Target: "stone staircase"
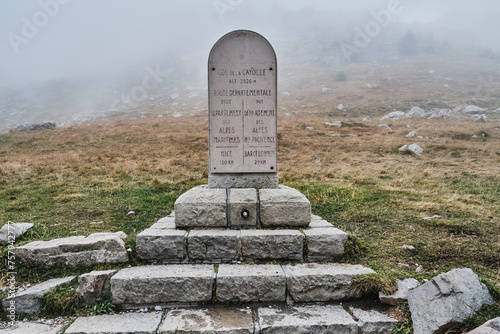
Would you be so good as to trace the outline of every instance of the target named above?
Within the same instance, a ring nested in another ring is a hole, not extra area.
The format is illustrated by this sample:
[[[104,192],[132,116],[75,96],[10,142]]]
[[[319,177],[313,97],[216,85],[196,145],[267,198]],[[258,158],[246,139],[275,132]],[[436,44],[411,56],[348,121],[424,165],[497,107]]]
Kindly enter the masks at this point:
[[[88,273],[89,277],[99,277],[101,287],[109,284],[113,303],[130,313],[79,318],[67,329],[66,333],[323,333],[390,333],[397,321],[360,303],[353,306],[352,302],[363,297],[361,290],[355,283],[356,276],[375,273],[364,266],[336,263],[343,255],[348,235],[320,217],[311,214],[310,205],[306,198],[296,190],[282,186],[278,189],[211,189],[203,186],[192,189],[180,197],[176,203],[174,212],[137,235],[136,244],[137,255],[144,265],[126,268],[118,271]],[[20,246],[40,252],[47,244]],[[81,254],[75,250],[66,255],[79,260]],[[114,235],[98,235],[91,238],[119,238]],[[70,241],[61,239],[56,245],[64,244]],[[98,239],[100,245],[111,244]],[[121,244],[120,253],[125,250]]]

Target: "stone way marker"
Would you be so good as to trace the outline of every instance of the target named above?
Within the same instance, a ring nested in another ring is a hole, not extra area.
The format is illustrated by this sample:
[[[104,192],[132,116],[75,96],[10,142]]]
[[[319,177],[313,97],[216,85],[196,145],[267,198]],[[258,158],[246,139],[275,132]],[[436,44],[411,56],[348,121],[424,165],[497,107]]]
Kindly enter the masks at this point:
[[[212,48],[208,62],[209,119],[209,188],[278,188],[279,184],[277,172],[277,62],[275,53],[270,43],[262,36],[252,31],[238,30],[223,36]]]

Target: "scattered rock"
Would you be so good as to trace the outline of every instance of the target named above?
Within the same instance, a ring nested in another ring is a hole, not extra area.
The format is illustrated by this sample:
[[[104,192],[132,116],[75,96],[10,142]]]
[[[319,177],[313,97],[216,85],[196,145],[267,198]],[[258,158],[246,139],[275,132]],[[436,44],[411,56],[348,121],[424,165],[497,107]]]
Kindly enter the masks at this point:
[[[415,137],[417,133],[416,131],[413,131],[409,132],[406,136],[406,137],[411,138],[411,137]]]
[[[337,121],[333,122],[326,122],[325,125],[333,126],[338,127],[342,127],[342,122],[340,121]]]
[[[309,130],[314,130],[314,127],[310,126],[307,126],[306,129]]]
[[[436,215],[432,215],[434,216],[427,217],[423,217],[424,220],[428,220],[440,218],[442,216]]]
[[[108,270],[104,271],[93,271],[89,273],[81,275],[78,279],[79,291],[83,297],[87,305],[93,304],[102,294],[102,292],[110,292],[110,280],[113,275],[118,271],[116,270]]]
[[[382,303],[395,306],[402,302],[406,301],[408,298],[408,292],[412,289],[416,288],[421,284],[417,280],[412,278],[407,278],[409,279],[400,280],[399,279],[397,283],[398,289],[394,294],[388,296],[380,292],[379,294],[379,298]]]
[[[364,122],[369,122],[374,120],[374,117],[372,116],[368,116],[370,117],[366,117],[361,120]]]
[[[500,113],[500,107],[499,109],[492,111],[495,113]]]
[[[125,249],[124,239],[126,239],[126,234],[122,232],[114,233],[96,233],[87,237],[83,236],[78,236],[56,239],[48,241],[35,241],[19,247],[14,248],[15,253],[20,262],[28,266],[43,267],[53,267],[57,266],[66,267],[89,266],[104,263],[115,263],[128,262],[128,255]]]
[[[5,244],[14,244],[16,240],[29,230],[34,225],[30,223],[13,223],[9,222],[9,223],[4,225],[0,230],[0,245]]]
[[[415,270],[415,272],[419,273],[423,271],[424,271],[424,269],[422,265],[419,265]]]
[[[481,108],[474,105],[472,105],[467,107],[463,110],[463,114],[467,116],[474,116],[485,115],[487,110],[488,109]]]
[[[409,291],[408,296],[408,300],[415,334],[440,333],[445,332],[449,329],[459,325],[466,319],[472,316],[485,304],[493,304],[494,301],[487,287],[480,282],[480,278],[470,269],[454,269],[448,272],[435,277],[432,280],[413,290]]]
[[[380,120],[398,120],[405,119],[409,118],[407,114],[401,111],[396,111],[392,112],[381,118],[383,119]]]
[[[401,247],[404,249],[408,249],[406,250],[414,251],[415,249],[415,247],[410,245],[406,245],[406,244]]]
[[[424,151],[419,145],[415,144],[410,144],[412,145],[404,145],[401,147],[399,149],[400,152],[406,151],[410,151],[414,153],[414,154],[421,155]]]
[[[16,127],[15,130],[20,131],[35,131],[49,129],[55,129],[56,127],[56,123],[54,122],[49,122],[44,122],[29,124],[24,124]]]
[[[344,105],[343,104],[339,104],[337,108],[339,109],[337,110],[341,110],[340,111],[344,109]]]
[[[475,329],[468,333],[469,334],[500,334],[500,317],[491,320],[487,322],[481,326]]]
[[[58,286],[70,284],[75,278],[75,276],[71,276],[69,277],[52,279],[42,283],[33,286],[23,291],[17,293],[13,296],[10,296],[2,301],[2,305],[6,313],[9,313],[9,307],[14,307],[16,314],[32,314],[37,313],[40,309],[40,299],[44,294],[57,288]]]
[[[375,84],[373,84],[369,83],[368,85],[367,83],[367,88],[371,88],[369,89],[373,88],[375,88],[379,87]]]
[[[127,214],[127,216],[134,215],[135,215],[135,211],[129,211]]]
[[[407,116],[410,118],[424,117],[425,111],[425,110],[419,107],[414,107],[408,112]]]
[[[322,93],[326,93],[332,91],[332,89],[331,88],[323,87],[322,89]]]
[[[390,130],[392,130],[392,128],[391,128],[386,124],[379,124],[378,126],[383,129]]]
[[[481,115],[475,119],[474,122],[482,123],[486,123],[487,121],[486,117],[485,115]]]
[[[461,114],[458,112],[453,110],[447,109],[443,109],[435,108],[430,111],[424,114],[424,117],[431,119],[438,118],[461,118]]]

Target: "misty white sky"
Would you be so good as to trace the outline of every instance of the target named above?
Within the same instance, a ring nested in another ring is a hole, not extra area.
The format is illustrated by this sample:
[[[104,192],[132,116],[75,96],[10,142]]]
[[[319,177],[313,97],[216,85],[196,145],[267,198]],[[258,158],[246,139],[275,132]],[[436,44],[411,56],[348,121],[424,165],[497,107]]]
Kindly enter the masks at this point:
[[[142,67],[165,55],[183,56],[195,53],[208,56],[211,46],[225,33],[238,29],[251,29],[269,38],[272,43],[288,9],[296,12],[316,10],[323,14],[331,15],[332,22],[340,15],[349,15],[353,11],[368,13],[387,9],[391,1],[397,1],[403,10],[396,20],[408,23],[418,22],[430,25],[444,31],[453,30],[478,47],[489,47],[500,52],[500,39],[497,34],[500,29],[500,1],[493,0],[352,0],[146,0],[0,0],[0,86],[13,86],[20,84],[81,75],[98,75],[134,66]]]

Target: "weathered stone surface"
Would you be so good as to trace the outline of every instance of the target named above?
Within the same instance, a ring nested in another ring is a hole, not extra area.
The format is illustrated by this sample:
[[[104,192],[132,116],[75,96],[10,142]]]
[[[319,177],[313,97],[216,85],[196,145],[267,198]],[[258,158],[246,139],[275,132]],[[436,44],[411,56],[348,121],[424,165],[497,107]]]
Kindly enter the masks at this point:
[[[121,270],[111,278],[111,288],[113,303],[117,304],[134,305],[143,305],[182,302],[202,302],[209,301],[212,297],[213,278],[215,273],[212,265],[150,265],[149,266],[133,267]]]
[[[160,330],[160,334],[188,333],[195,334],[210,334],[214,333],[235,334],[254,334],[254,328],[251,309],[241,309],[213,308],[211,309],[187,309],[173,310],[169,311],[165,320]]]
[[[400,280],[399,279],[397,283],[398,289],[394,294],[388,296],[380,292],[379,294],[379,298],[382,303],[395,306],[402,302],[406,301],[408,298],[408,291],[412,289],[417,288],[420,284],[418,280],[411,278],[407,278],[409,279]]]
[[[367,311],[355,308],[350,309],[355,318],[358,319],[359,334],[389,334],[393,333],[393,330],[398,322],[398,320],[388,316],[384,314],[373,310]]]
[[[262,334],[279,334],[302,333],[327,334],[331,333],[358,334],[358,328],[356,323],[348,313],[340,306],[326,305],[324,306],[314,305],[302,306],[293,307],[289,306],[276,308],[259,308],[258,311],[259,320]]]
[[[170,262],[181,261],[186,255],[186,241],[188,233],[184,230],[164,229],[154,229],[150,228],[137,235],[136,243],[137,257],[143,260],[154,260]]]
[[[308,263],[306,264],[300,264],[283,266],[287,275],[287,286],[290,294],[295,302],[330,301],[334,301],[358,298],[361,297],[361,292],[354,286],[354,278],[359,275],[375,273],[373,270],[360,265],[338,264],[337,263],[327,264]]]
[[[279,187],[279,178],[276,173],[271,173],[269,174],[210,174],[208,178],[208,184],[209,188],[220,188],[224,189],[245,188],[268,189],[275,189]]]
[[[11,245],[15,243],[15,241],[30,229],[34,225],[30,223],[12,223],[8,222],[10,223],[4,225],[0,230],[0,245],[2,245],[10,243]]]
[[[314,228],[302,231],[306,237],[308,261],[332,261],[341,258],[344,253],[344,246],[348,238],[348,234],[336,228],[333,227],[329,228]]]
[[[424,117],[431,119],[438,118],[461,118],[461,114],[457,111],[448,109],[446,109],[435,108],[424,114]]]
[[[0,330],[0,333],[11,334],[59,334],[64,325],[50,325],[38,323],[28,322],[17,322],[15,327],[10,327],[5,330]]]
[[[93,271],[89,273],[84,274],[78,277],[79,290],[84,299],[87,304],[91,304],[95,302],[97,298],[101,296],[102,292],[110,292],[110,280],[113,275],[118,271],[116,270],[107,270],[103,271]]]
[[[402,151],[410,151],[414,153],[414,154],[421,155],[424,151],[420,146],[414,143],[409,145],[404,145],[401,147],[399,149],[400,153]]]
[[[280,265],[239,265],[221,264],[218,270],[216,283],[217,285],[216,291],[217,299],[223,302],[229,301],[236,302],[258,302],[271,301],[275,302],[282,301],[284,302],[286,297],[286,277]]]
[[[480,282],[478,275],[468,268],[466,269],[455,269],[437,276],[430,281],[413,290],[410,290],[408,294],[408,301],[412,317],[415,334],[442,333],[455,326],[460,324],[466,319],[472,316],[485,304],[492,304],[494,301],[486,286]]]
[[[301,193],[297,190],[286,186],[280,186],[279,189],[260,189],[259,193],[260,205],[260,221],[263,226],[283,227],[290,226],[308,226],[311,220],[311,208],[309,200]]]
[[[159,220],[149,228],[154,229],[174,229],[176,228],[175,223],[175,217],[173,216],[168,216]]]
[[[330,228],[334,227],[333,224],[328,222],[329,221],[324,220],[319,217],[320,219],[311,219],[311,221],[309,225],[310,228]]]
[[[487,322],[481,326],[469,332],[468,334],[500,334],[500,317],[491,320]]]
[[[381,120],[397,120],[406,119],[410,117],[405,113],[401,111],[395,111],[388,114],[381,118]]]
[[[226,198],[226,189],[210,189],[206,186],[199,186],[189,190],[180,196],[176,201],[174,205],[175,209],[175,219],[176,227],[180,228],[191,227],[227,227],[227,222],[226,211],[227,207]]]
[[[386,124],[379,124],[378,127],[379,127],[386,130],[392,130],[392,128],[391,128]]]
[[[411,118],[424,117],[425,111],[425,110],[419,107],[413,107],[407,114],[409,118]]]
[[[224,261],[237,260],[239,256],[239,241],[237,235],[237,231],[233,230],[192,230],[188,236],[188,255],[190,260],[213,261],[217,262]]]
[[[488,109],[478,107],[474,105],[470,105],[472,106],[468,106],[462,111],[464,115],[468,116],[472,116],[485,115],[487,110]]]
[[[251,227],[257,227],[257,220],[258,216],[257,209],[257,193],[256,189],[230,189],[230,198],[229,202],[230,208],[230,226]],[[243,218],[241,214],[243,210],[247,210],[249,214],[248,218]]]
[[[162,313],[125,313],[127,314],[93,316],[87,317],[80,317],[66,330],[66,334],[141,334],[156,334],[162,318]]]
[[[241,242],[242,256],[246,259],[257,260],[274,259],[297,260],[299,261],[303,260],[303,246],[304,238],[303,234],[296,230],[241,230]]]
[[[39,298],[43,296],[44,294],[57,288],[58,286],[70,284],[75,278],[75,276],[71,276],[69,277],[52,279],[35,285],[25,290],[2,300],[2,305],[4,309],[8,314],[9,307],[13,307],[10,305],[14,305],[16,314],[33,314],[38,312],[40,308]]]
[[[87,237],[81,236],[77,236],[46,241],[35,241],[14,249],[16,255],[20,262],[26,265],[31,266],[49,267],[60,266],[72,267],[81,266],[91,266],[96,264],[109,263],[119,263],[128,261],[128,255],[125,249],[125,245],[124,240],[127,236],[122,232],[114,233],[98,233],[92,234]]]

